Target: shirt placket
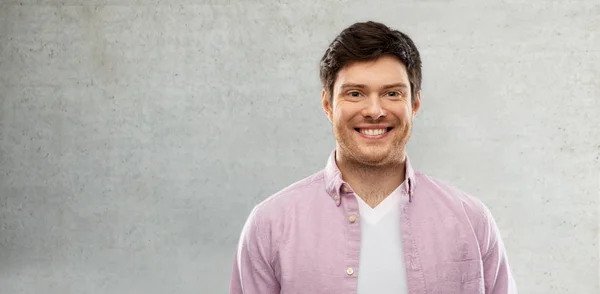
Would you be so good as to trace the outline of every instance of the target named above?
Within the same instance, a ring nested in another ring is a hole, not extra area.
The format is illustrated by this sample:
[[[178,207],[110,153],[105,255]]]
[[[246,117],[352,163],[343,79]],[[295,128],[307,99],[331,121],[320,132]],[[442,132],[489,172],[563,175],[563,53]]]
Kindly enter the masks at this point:
[[[357,279],[359,271],[360,245],[360,239],[361,233],[360,229],[359,210],[358,203],[353,194],[346,186],[342,186],[342,193],[341,197],[343,197],[342,205],[345,211],[346,221],[346,255],[345,262],[346,260],[345,268],[339,270],[344,270],[345,280],[345,289],[344,293],[357,293]]]
[[[407,279],[408,289],[408,293],[425,293],[426,287],[418,251],[418,247],[416,237],[417,232],[411,222],[411,214],[415,212],[411,208],[410,210],[412,204],[405,203],[403,208],[401,230]],[[412,201],[413,190],[409,188],[409,192],[408,193],[410,198],[409,203],[413,202]]]

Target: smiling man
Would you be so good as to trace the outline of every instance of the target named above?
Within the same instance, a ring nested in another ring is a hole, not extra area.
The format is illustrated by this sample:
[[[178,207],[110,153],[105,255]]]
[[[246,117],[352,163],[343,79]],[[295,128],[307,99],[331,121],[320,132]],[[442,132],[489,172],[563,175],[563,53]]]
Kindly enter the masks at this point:
[[[263,201],[253,209],[243,229],[234,262],[230,293],[245,294],[304,293],[379,293],[458,293],[465,294],[488,293],[518,293],[509,267],[506,251],[497,226],[489,210],[480,200],[448,184],[417,171],[411,166],[406,150],[414,119],[421,105],[421,61],[419,52],[411,39],[403,33],[376,22],[365,22],[352,25],[339,34],[326,51],[321,61],[322,103],[325,114],[331,123],[337,144],[323,170],[291,185]]]

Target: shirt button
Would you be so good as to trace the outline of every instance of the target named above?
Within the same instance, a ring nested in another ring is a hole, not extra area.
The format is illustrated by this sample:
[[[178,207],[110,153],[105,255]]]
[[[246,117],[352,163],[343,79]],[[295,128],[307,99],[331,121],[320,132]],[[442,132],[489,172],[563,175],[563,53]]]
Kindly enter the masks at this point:
[[[343,186],[343,191],[347,193],[349,191],[347,187],[348,186]]]
[[[353,268],[350,267],[346,269],[347,276],[348,275],[353,275],[354,271],[353,272]]]
[[[354,223],[356,220],[356,216],[354,215],[350,215],[348,219],[349,219],[350,223]]]
[[[334,198],[335,201],[339,200],[339,196],[337,195],[335,195]]]

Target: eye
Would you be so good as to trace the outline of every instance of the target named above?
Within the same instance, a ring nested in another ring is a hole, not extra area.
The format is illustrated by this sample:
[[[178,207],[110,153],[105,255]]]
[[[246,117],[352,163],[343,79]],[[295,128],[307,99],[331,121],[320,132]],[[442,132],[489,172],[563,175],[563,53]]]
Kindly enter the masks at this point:
[[[351,91],[347,93],[349,94],[348,95],[351,97],[355,97],[353,98],[360,97],[360,92],[356,91]]]
[[[388,92],[387,94],[392,97],[400,97],[402,94],[400,92],[396,91],[390,91],[392,92]]]

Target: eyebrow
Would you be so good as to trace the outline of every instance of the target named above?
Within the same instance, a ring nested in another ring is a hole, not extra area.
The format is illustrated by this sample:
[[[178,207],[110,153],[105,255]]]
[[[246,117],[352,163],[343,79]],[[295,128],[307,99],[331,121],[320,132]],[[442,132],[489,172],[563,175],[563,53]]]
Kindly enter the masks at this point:
[[[341,86],[341,90],[345,90],[349,88],[356,88],[363,89],[368,88],[367,86],[363,84],[351,83],[346,83]],[[390,84],[382,86],[380,90],[386,90],[392,88],[400,88],[407,89],[409,88],[406,84],[402,83],[393,83],[395,84]]]

